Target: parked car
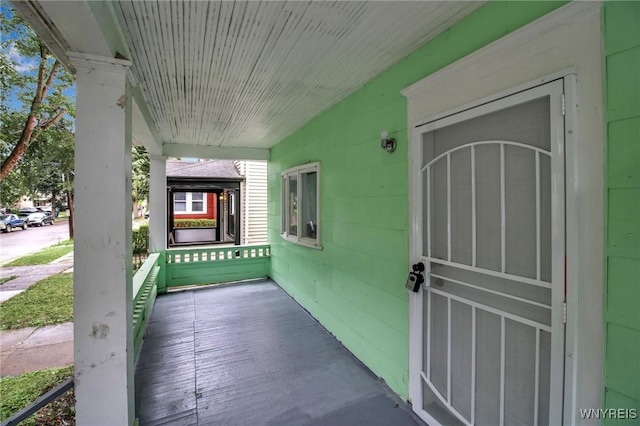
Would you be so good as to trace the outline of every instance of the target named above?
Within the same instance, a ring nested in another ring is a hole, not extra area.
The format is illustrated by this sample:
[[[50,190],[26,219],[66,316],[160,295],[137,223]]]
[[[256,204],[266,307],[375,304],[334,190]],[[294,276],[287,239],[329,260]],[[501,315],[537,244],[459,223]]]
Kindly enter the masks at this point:
[[[44,212],[35,212],[37,213],[32,213],[27,216],[27,222],[28,226],[42,226],[48,224],[53,225],[53,218],[51,215]]]
[[[27,215],[29,214],[38,212],[38,209],[35,207],[25,207],[27,208],[23,208],[19,209],[18,214],[20,216]]]
[[[24,220],[27,224],[28,226],[28,216],[33,213],[35,213],[38,211],[37,210],[29,208],[24,208],[22,209],[21,209],[16,213],[18,217]]]
[[[0,231],[8,233],[8,232],[12,232],[13,228],[21,228],[25,230],[29,227],[26,221],[15,214],[5,214],[0,216]]]

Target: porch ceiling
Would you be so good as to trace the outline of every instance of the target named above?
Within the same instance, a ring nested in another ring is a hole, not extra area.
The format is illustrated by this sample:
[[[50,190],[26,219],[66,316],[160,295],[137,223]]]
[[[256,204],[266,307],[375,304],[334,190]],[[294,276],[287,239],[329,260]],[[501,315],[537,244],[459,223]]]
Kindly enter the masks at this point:
[[[147,1],[87,2],[113,54],[121,53],[134,62],[133,72],[144,100],[147,124],[163,146],[192,145],[222,147],[269,148],[388,68],[399,60],[479,7],[483,2],[435,1],[247,1],[184,1]],[[56,26],[83,26],[79,21],[69,17],[77,7],[76,3],[56,2],[55,12],[46,2],[36,1],[45,12],[49,11],[49,30],[68,35],[82,32]],[[77,36],[75,40],[65,40],[67,48],[79,47],[82,53],[97,53],[83,48],[87,43]],[[67,4],[68,12],[59,10],[62,3]],[[55,23],[55,16],[66,17]]]

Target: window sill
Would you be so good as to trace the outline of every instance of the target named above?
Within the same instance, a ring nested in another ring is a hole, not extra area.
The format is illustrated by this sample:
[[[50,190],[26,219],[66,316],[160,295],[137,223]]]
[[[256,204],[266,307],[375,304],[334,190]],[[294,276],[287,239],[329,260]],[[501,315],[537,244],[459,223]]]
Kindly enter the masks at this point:
[[[308,239],[299,239],[295,236],[290,236],[281,233],[280,235],[282,239],[293,244],[294,244],[314,249],[318,250],[322,250],[324,248],[314,240]]]

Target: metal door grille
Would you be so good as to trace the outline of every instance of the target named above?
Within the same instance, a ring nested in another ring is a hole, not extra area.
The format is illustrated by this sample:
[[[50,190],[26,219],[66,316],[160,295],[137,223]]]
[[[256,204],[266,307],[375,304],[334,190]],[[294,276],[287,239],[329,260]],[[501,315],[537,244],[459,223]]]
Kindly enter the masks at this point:
[[[562,94],[562,82],[553,83],[464,113],[460,119],[452,116],[430,125],[421,134],[422,165],[416,170],[422,208],[418,220],[422,230],[414,246],[421,260],[427,263],[428,276],[422,297],[423,335],[420,383],[422,408],[431,418],[443,424],[482,425],[507,425],[516,424],[545,425],[559,420],[562,394],[561,383],[563,328],[558,326],[559,277],[558,258],[564,251],[564,200],[564,171],[559,110],[553,103]]]
[[[419,171],[425,180],[427,206],[426,211],[427,239],[425,258],[430,262],[430,278],[432,284],[423,295],[430,314],[426,315],[427,347],[423,380],[433,394],[464,424],[476,424],[476,396],[477,312],[481,311],[499,317],[499,347],[495,351],[499,356],[500,373],[499,378],[499,424],[505,424],[505,404],[506,400],[505,389],[509,386],[506,368],[507,364],[507,325],[519,324],[533,329],[535,334],[535,346],[533,358],[534,378],[532,393],[532,424],[538,425],[545,416],[541,411],[540,399],[548,396],[547,392],[541,392],[541,373],[549,374],[549,365],[541,367],[541,333],[551,333],[551,282],[541,278],[541,195],[540,180],[541,159],[550,162],[550,153],[542,149],[520,143],[508,141],[480,141],[459,146],[437,156]],[[535,174],[535,275],[530,278],[508,273],[507,266],[505,152],[508,147],[532,151]],[[500,200],[500,265],[498,271],[477,266],[477,229],[476,204],[478,200],[476,190],[476,148],[490,146],[497,147],[499,152]],[[452,155],[468,151],[470,159],[471,253],[470,264],[455,262],[452,255]],[[452,343],[452,331],[454,323],[452,304],[470,307],[470,359],[468,396],[458,398],[469,402],[468,406],[463,408],[455,406],[452,390],[452,380],[459,365],[455,365]],[[447,234],[446,255],[444,259],[433,256],[431,218],[433,198],[432,183],[436,166],[440,162],[445,165],[446,189]],[[432,379],[432,370],[442,366],[441,362],[431,363],[434,321],[437,327],[447,328],[437,333],[446,333],[446,376],[443,383],[436,385]],[[433,319],[439,309],[433,301],[441,298],[445,301],[438,303],[445,306],[445,320],[438,322]],[[530,292],[526,286],[541,287],[540,291]],[[548,384],[543,383],[543,388],[548,388]]]

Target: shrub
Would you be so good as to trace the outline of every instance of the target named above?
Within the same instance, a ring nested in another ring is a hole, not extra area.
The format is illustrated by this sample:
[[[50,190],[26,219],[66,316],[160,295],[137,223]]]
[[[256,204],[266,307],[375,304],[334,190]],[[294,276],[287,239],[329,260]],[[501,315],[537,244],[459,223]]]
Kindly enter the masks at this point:
[[[174,228],[187,228],[208,227],[216,227],[216,219],[174,219]]]
[[[148,225],[141,225],[137,230],[133,230],[132,245],[133,243],[133,254],[147,254],[148,250],[149,233],[149,229]]]

